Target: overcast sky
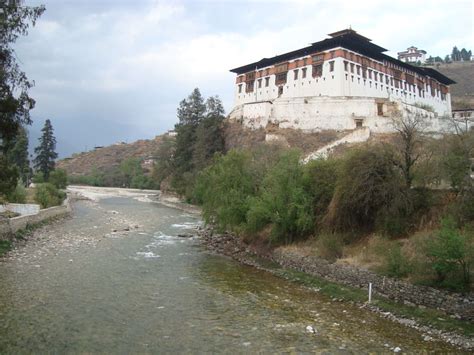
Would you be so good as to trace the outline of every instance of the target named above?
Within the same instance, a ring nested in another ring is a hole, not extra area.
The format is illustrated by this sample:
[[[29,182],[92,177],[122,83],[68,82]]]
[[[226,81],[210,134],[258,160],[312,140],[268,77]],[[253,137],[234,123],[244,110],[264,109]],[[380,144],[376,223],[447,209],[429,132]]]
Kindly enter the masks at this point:
[[[415,1],[354,1],[224,1],[80,0],[26,0],[26,5],[46,4],[46,11],[28,36],[18,42],[16,49],[23,68],[36,85],[31,92],[37,103],[32,115],[35,123],[30,130],[34,145],[45,119],[51,119],[58,141],[58,151],[62,157],[100,145],[106,145],[119,141],[129,142],[143,138],[151,138],[172,128],[176,122],[176,107],[195,87],[199,87],[204,96],[219,95],[223,101],[227,112],[231,111],[235,77],[228,70],[260,59],[296,49],[326,38],[327,34],[350,26],[382,47],[389,49],[388,55],[393,55],[411,45],[424,49],[431,55],[444,57],[455,46],[473,49],[473,1]]]

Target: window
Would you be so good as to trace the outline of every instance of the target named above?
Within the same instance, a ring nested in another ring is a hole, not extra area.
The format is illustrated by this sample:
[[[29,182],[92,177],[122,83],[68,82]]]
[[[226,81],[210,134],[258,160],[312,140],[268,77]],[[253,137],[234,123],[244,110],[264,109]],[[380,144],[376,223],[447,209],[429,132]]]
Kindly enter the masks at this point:
[[[254,81],[249,81],[247,82],[246,83],[246,91],[247,93],[255,91],[254,90]]]
[[[356,67],[357,71],[357,75],[360,75],[360,66],[358,66]]]
[[[275,70],[276,74],[282,73],[288,71],[288,63],[284,63],[282,64],[276,65]]]
[[[380,74],[380,82],[383,83],[383,80],[384,76],[381,72]]]
[[[378,116],[383,116],[383,103],[377,103],[377,112]]]
[[[350,63],[350,69],[351,73],[354,73],[354,64],[352,63]]]
[[[238,92],[239,94],[242,93],[242,84],[239,84],[238,87]]]
[[[334,61],[330,61],[332,62],[329,62],[329,68],[330,72],[333,72],[334,70]]]
[[[262,86],[262,79],[259,79],[258,82],[258,88],[261,88]]]
[[[312,56],[312,60],[313,64],[315,63],[322,62],[324,59],[324,54],[317,54]]]
[[[266,77],[265,80],[265,87],[268,87],[269,85],[269,83],[270,77]]]
[[[312,70],[312,74],[313,78],[320,77],[322,76],[322,64],[317,64],[319,65],[313,65]]]
[[[276,80],[275,84],[278,85],[285,84],[287,81],[287,72],[285,72],[276,75]]]
[[[307,68],[302,68],[302,77],[303,79],[306,78]]]
[[[356,127],[357,128],[362,128],[363,126],[363,119],[355,119]]]
[[[369,69],[368,71],[368,75],[369,79],[372,79],[372,70]]]
[[[283,93],[283,86],[279,86],[278,89],[278,96],[281,96]]]
[[[294,70],[294,80],[297,80],[298,78],[298,69]]]
[[[344,70],[347,71],[348,71],[348,64],[350,64],[346,61],[344,61]]]

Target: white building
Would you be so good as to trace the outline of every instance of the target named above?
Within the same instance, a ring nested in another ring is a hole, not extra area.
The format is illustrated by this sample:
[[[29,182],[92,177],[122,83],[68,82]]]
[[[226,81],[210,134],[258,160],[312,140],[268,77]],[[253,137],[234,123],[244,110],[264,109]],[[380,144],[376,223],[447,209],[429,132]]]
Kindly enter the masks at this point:
[[[330,34],[330,38],[324,40],[294,51],[232,69],[237,75],[235,86],[235,106],[229,118],[239,119],[247,126],[253,128],[265,127],[268,123],[277,124],[282,128],[291,128],[315,131],[327,129],[348,130],[360,127],[369,127],[372,132],[390,132],[387,118],[394,114],[406,114],[419,113],[432,120],[432,129],[437,132],[442,124],[436,117],[445,116],[451,117],[451,104],[448,86],[455,82],[433,69],[413,66],[384,54],[385,49],[374,44],[367,38],[358,34],[354,30],[348,29]]]
[[[406,51],[398,52],[398,59],[405,62],[411,63],[415,63],[419,62],[421,63],[425,63],[426,59],[426,51],[422,50],[420,50],[416,47],[412,46],[406,49]]]

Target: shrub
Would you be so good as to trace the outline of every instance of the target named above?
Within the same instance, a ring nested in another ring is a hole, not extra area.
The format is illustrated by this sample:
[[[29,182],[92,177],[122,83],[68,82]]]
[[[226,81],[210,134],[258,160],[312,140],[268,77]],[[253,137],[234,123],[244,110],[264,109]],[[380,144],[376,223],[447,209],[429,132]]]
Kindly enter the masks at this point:
[[[26,191],[23,185],[22,184],[18,184],[14,191],[8,196],[8,201],[12,203],[18,203],[22,204],[26,203]]]
[[[68,179],[66,171],[62,169],[55,169],[50,173],[49,178],[49,182],[59,189],[65,189],[67,186],[67,181]]]
[[[247,215],[248,227],[250,231],[256,231],[268,224],[272,225],[271,234],[271,241],[290,243],[299,237],[303,237],[314,230],[314,216],[312,208],[312,201],[308,192],[304,189],[303,182],[303,168],[300,162],[300,157],[298,152],[294,150],[283,151],[277,163],[269,170],[264,179],[258,195],[250,199],[250,207]]]
[[[382,250],[384,262],[382,267],[382,271],[389,276],[394,277],[404,277],[408,275],[411,271],[411,266],[409,260],[405,256],[399,243],[397,242],[390,245],[391,246],[383,251]]]
[[[319,159],[309,162],[304,168],[303,180],[306,188],[311,195],[314,210],[317,221],[320,221],[326,213],[334,194],[338,173],[339,161],[335,159]]]
[[[387,224],[380,221],[386,221],[393,216],[398,215],[403,219],[409,204],[407,190],[399,171],[395,168],[393,152],[383,147],[372,146],[352,151],[342,163],[340,176],[337,181],[334,196],[328,209],[328,213],[325,218],[326,224],[335,231],[349,231],[354,230],[370,232],[376,226],[377,218],[379,219],[378,225],[383,226]]]
[[[202,204],[203,216],[207,223],[215,223],[218,228],[222,230],[227,229],[235,229],[244,224],[246,220],[246,215],[249,209],[249,197],[255,195],[255,184],[251,170],[251,156],[248,152],[234,150],[223,156],[218,156],[213,165],[203,170],[198,176],[194,190],[194,197],[196,201]]]
[[[470,269],[474,260],[474,250],[472,232],[465,231],[464,233],[457,229],[453,218],[446,218],[442,220],[442,229],[428,240],[425,246],[425,253],[432,263],[432,268],[435,272],[437,276],[436,284],[450,288],[468,290],[470,285]]]
[[[53,185],[50,183],[44,183],[42,184],[38,184],[36,188],[35,201],[40,204],[41,208],[46,208],[54,206],[60,205],[65,198],[66,197],[65,193],[59,190]]]
[[[318,236],[318,248],[320,256],[328,260],[329,261],[333,262],[337,259],[343,257],[343,251],[344,239],[341,234],[331,233],[323,233]]]

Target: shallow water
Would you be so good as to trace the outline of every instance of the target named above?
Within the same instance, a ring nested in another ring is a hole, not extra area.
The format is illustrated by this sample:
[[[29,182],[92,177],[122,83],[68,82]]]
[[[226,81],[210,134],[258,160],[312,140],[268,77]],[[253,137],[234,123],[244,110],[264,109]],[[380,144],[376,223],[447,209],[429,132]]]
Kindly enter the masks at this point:
[[[253,352],[320,352],[335,353],[388,352],[397,345],[404,352],[437,351],[445,352],[455,350],[442,342],[423,342],[423,334],[381,318],[377,315],[347,304],[331,302],[328,298],[265,272],[241,265],[226,258],[208,254],[195,238],[178,238],[177,234],[189,234],[200,221],[197,217],[154,203],[149,203],[130,198],[108,198],[98,202],[80,201],[75,204],[74,217],[36,232],[35,237],[0,263],[0,353],[39,352],[173,353],[192,352],[242,353]],[[305,330],[309,324],[317,330],[314,335]],[[128,226],[131,231],[121,231]]]

